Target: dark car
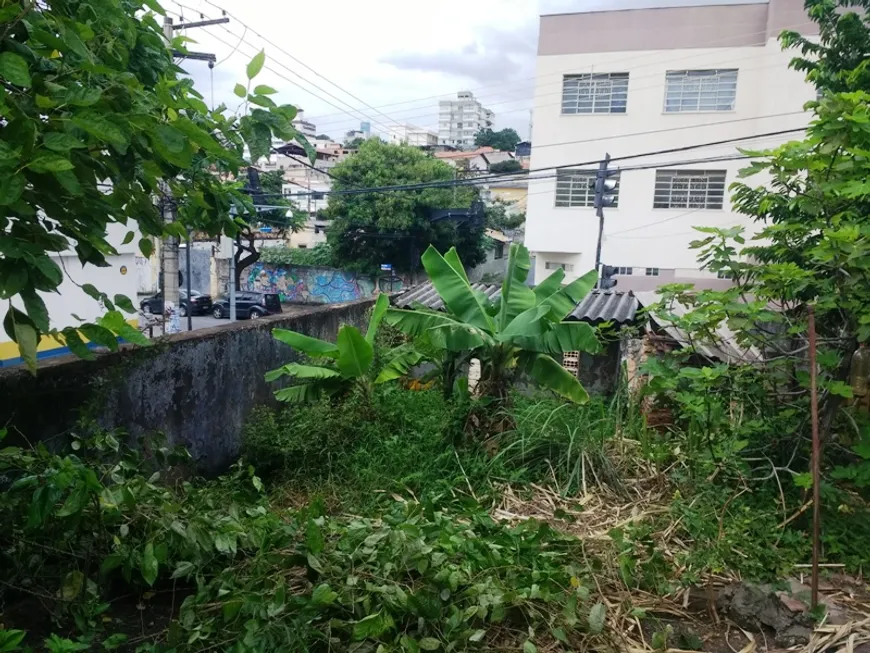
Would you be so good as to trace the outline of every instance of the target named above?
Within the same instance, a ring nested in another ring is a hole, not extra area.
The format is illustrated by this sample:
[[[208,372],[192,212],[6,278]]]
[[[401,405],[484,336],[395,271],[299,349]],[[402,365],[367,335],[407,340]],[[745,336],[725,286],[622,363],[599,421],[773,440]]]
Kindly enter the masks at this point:
[[[279,294],[250,291],[238,291],[236,295],[236,311],[238,319],[256,319],[267,315],[278,314],[282,312]],[[230,318],[230,303],[228,297],[221,297],[213,303],[212,314],[217,319]]]
[[[186,317],[189,310],[191,315],[197,315],[208,314],[212,309],[212,300],[210,295],[207,295],[195,290],[191,290],[191,300],[188,301],[186,289],[179,289],[179,296],[180,303],[179,310],[180,317]],[[158,314],[162,314],[164,309],[164,302],[162,290],[151,297],[144,299],[140,304],[141,310],[145,313]]]

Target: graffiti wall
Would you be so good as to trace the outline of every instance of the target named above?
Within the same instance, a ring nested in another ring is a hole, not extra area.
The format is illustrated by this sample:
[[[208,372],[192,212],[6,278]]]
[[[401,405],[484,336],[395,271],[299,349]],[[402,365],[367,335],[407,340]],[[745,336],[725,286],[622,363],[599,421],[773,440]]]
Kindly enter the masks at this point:
[[[256,263],[247,270],[247,275],[242,281],[245,289],[278,293],[282,302],[297,302],[330,304],[365,299],[373,296],[376,280],[383,291],[390,289],[389,279],[383,280],[347,271],[328,268],[297,266],[283,266],[270,264]],[[402,282],[399,278],[393,280],[393,290],[402,289]]]

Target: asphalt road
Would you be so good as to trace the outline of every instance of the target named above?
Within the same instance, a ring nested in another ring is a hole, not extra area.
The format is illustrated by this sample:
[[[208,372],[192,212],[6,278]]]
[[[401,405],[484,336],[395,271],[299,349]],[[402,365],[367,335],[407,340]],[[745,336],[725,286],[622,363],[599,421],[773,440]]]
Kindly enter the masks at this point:
[[[192,330],[196,330],[215,327],[224,327],[233,323],[228,319],[216,319],[210,315],[203,315],[199,316],[192,316]],[[146,315],[140,312],[139,315],[139,327],[149,336],[147,329],[149,322],[153,324],[153,336],[158,336],[162,334],[162,326],[159,315]],[[300,306],[282,305],[282,314],[289,315],[303,313],[311,308],[307,306]],[[188,319],[184,317],[180,319],[181,331],[188,331]],[[248,320],[241,320],[245,322]]]

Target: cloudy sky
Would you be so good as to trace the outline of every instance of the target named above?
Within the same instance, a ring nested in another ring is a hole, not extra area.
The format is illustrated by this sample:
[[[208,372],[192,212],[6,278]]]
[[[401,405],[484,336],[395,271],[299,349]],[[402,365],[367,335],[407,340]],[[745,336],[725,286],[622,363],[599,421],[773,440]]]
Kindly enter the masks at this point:
[[[496,114],[496,127],[514,127],[523,138],[527,137],[535,67],[538,14],[599,7],[608,0],[321,0],[304,2],[275,0],[163,0],[175,22],[188,21],[220,17],[224,10],[231,20],[227,25],[184,31],[194,41],[188,49],[214,53],[219,60],[211,78],[206,62],[186,61],[182,65],[192,75],[205,98],[235,108],[239,100],[231,93],[236,82],[245,82],[245,65],[260,48],[266,49],[267,66],[256,81],[280,90],[275,100],[303,107],[306,118],[317,124],[317,131],[337,138],[366,120],[377,133],[398,122],[436,128],[438,100],[451,98],[458,90],[470,90]]]

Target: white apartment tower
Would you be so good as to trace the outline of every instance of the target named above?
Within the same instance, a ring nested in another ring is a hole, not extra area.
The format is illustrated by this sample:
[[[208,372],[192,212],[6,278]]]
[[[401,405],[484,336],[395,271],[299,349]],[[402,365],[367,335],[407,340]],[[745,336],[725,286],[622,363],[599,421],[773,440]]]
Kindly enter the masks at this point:
[[[494,119],[494,113],[483,106],[470,91],[462,91],[457,94],[457,100],[439,101],[439,115],[438,144],[457,147],[461,149],[470,149],[474,147],[474,138],[477,132],[483,129],[492,127]]]
[[[800,136],[811,116],[802,106],[816,95],[803,73],[787,68],[794,51],[782,51],[777,36],[786,29],[813,35],[816,26],[803,11],[803,0],[718,0],[697,5],[548,15],[541,16],[534,110],[535,117],[525,243],[536,256],[535,278],[539,283],[555,269],[564,268],[569,280],[594,268],[599,225],[589,184],[606,152],[615,159],[610,168],[626,168],[619,173],[615,207],[606,208],[601,263],[619,268],[618,290],[651,290],[667,282],[693,282],[699,287],[720,287],[730,282],[700,268],[689,242],[700,238],[693,226],[745,226],[750,234],[755,227],[750,219],[731,211],[728,188],[748,161],[720,159],[739,155],[736,148],[765,149]],[[755,136],[746,140],[676,152],[680,147]],[[795,133],[767,138],[757,135],[795,128]],[[645,153],[672,150],[656,156]]]

